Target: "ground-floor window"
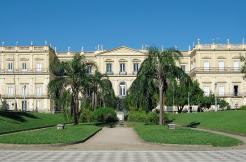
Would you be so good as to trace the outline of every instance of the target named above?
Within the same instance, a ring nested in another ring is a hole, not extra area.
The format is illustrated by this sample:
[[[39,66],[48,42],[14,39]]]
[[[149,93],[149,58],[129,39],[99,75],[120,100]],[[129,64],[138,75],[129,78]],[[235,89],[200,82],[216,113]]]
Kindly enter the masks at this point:
[[[204,94],[205,96],[209,96],[210,91],[208,86],[204,86],[203,88]]]
[[[27,101],[26,100],[22,100],[22,111],[25,111],[23,112],[27,111]]]
[[[119,86],[120,86],[119,89],[120,91],[119,96],[126,96],[126,86],[125,82],[121,82]]]

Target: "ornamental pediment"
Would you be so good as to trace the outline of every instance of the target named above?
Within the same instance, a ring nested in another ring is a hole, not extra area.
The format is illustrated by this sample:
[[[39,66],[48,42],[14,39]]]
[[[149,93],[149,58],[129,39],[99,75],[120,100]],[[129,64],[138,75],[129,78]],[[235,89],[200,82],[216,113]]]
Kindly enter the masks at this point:
[[[97,56],[146,56],[146,53],[133,49],[129,48],[125,46],[120,46],[122,47],[115,48],[111,50],[109,50],[103,51],[97,54]]]

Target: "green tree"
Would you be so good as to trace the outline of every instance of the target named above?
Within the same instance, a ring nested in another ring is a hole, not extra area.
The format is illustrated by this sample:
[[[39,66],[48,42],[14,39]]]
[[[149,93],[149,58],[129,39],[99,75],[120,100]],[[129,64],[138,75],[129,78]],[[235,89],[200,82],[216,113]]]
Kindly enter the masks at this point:
[[[165,103],[165,97],[168,86],[168,82],[172,80],[177,79],[184,77],[185,73],[182,70],[182,69],[176,66],[177,61],[179,61],[179,56],[180,58],[181,54],[178,50],[174,49],[159,50],[158,48],[152,47],[148,49],[148,57],[142,64],[137,77],[137,81],[134,81],[129,93],[131,94],[129,95],[134,96],[134,97],[133,101],[129,101],[129,102],[133,102],[135,98],[139,105],[142,102],[138,100],[144,98],[149,101],[145,102],[146,103],[153,104],[149,102],[154,101],[153,97],[157,88],[158,90],[160,110],[159,119],[159,123],[160,125],[164,124],[163,113],[163,106]]]
[[[87,71],[87,66],[84,57],[76,53],[71,61],[63,62],[57,62],[53,63],[58,65],[57,67],[53,67],[52,72],[56,75],[55,79],[50,81],[48,85],[48,89],[51,96],[60,97],[64,96],[64,93],[69,93],[71,97],[70,109],[74,122],[75,125],[79,123],[80,110],[79,107],[79,98],[81,94],[84,94],[85,86],[86,85],[88,85],[89,77],[89,75]]]

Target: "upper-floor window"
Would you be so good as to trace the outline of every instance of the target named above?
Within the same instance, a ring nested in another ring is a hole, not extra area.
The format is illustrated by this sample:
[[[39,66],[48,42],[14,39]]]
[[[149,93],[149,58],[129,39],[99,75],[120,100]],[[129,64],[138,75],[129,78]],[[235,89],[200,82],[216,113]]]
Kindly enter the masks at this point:
[[[224,71],[224,60],[223,62],[222,60],[218,62],[219,70],[220,71]]]
[[[239,93],[238,89],[238,85],[234,85],[233,88],[233,96],[238,96],[238,91]]]
[[[42,88],[43,87],[39,86],[37,87],[36,88],[36,96],[41,96],[42,94]]]
[[[28,86],[27,85],[23,85],[22,88],[22,96],[26,97],[27,95],[28,89],[27,91]]]
[[[203,65],[204,69],[204,71],[209,71],[209,66],[210,68],[209,64],[210,66],[209,61],[204,61]]]
[[[106,73],[112,73],[112,63],[106,63]]]
[[[36,66],[36,71],[38,72],[42,71],[42,64],[41,63],[37,63]]]
[[[23,62],[22,65],[22,71],[27,71],[27,66],[26,62]]]
[[[125,72],[125,63],[120,63],[120,72]]]
[[[133,72],[136,72],[134,73],[138,72],[139,68],[139,63],[133,63]]]
[[[233,63],[233,67],[234,71],[239,71],[240,69],[240,64],[239,60],[235,60]]]
[[[13,62],[9,62],[8,65],[8,71],[13,71]]]
[[[89,74],[92,74],[92,65],[87,65],[87,70]]]
[[[219,87],[219,96],[224,96],[224,87],[225,86],[221,85]]]
[[[7,89],[7,95],[9,96],[13,96],[14,92],[14,87],[13,86],[9,86]]]

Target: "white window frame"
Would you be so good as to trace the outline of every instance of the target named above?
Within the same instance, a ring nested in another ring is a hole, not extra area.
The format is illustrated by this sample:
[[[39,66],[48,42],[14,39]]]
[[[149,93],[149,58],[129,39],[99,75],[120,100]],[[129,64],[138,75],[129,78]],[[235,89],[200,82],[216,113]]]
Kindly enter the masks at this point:
[[[122,96],[126,96],[126,83],[125,82],[121,82],[119,86],[119,95]]]
[[[21,89],[21,93],[23,97],[27,97],[28,93],[28,85],[26,84],[24,85],[22,85]],[[26,87],[26,88],[25,89],[25,87]]]
[[[125,72],[125,63],[120,63],[120,71],[121,73]]]
[[[240,61],[238,60],[234,60],[233,63],[233,70],[236,71],[240,71]]]
[[[219,71],[224,71],[224,61],[222,60],[221,59],[218,63]]]
[[[8,86],[7,88],[7,92],[8,96],[13,96],[14,94],[14,86]]]
[[[225,94],[225,89],[224,85],[219,85],[219,90],[218,88],[219,94],[218,92],[219,96],[224,96]]]
[[[209,86],[205,85],[207,86],[203,86],[204,95],[207,96],[209,96],[210,92],[210,90]]]
[[[106,73],[112,73],[112,63],[108,62],[106,64]]]
[[[185,72],[186,72],[186,65],[182,64],[181,66],[180,64],[180,68]],[[185,68],[182,68],[183,67]]]
[[[37,86],[36,89],[36,96],[38,96],[38,97],[42,96],[43,91],[42,90],[42,86]]]
[[[36,67],[36,72],[41,72],[42,70],[42,64],[41,63],[37,63],[35,69]]]
[[[92,65],[87,65],[88,74],[92,74]]]
[[[204,72],[205,71],[209,71],[210,66],[210,62],[208,60],[204,60],[203,65]]]
[[[139,68],[139,63],[135,63],[137,62],[133,63],[133,72],[138,72]]]
[[[22,62],[22,71],[27,71],[27,63],[26,62]]]
[[[8,68],[7,66],[8,70],[9,71],[13,71],[13,62],[8,62]]]

